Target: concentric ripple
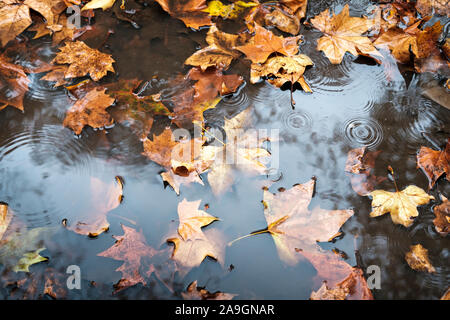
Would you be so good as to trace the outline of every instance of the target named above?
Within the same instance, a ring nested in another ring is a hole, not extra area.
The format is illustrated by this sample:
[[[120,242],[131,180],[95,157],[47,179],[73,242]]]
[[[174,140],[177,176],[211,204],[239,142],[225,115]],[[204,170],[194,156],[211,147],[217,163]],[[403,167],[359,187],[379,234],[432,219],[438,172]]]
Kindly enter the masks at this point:
[[[296,110],[289,110],[284,113],[282,117],[284,125],[289,131],[296,132],[306,132],[310,130],[312,126],[312,119],[310,115],[306,112],[297,108]]]
[[[353,147],[363,147],[374,148],[382,142],[383,138],[383,131],[380,125],[375,120],[363,118],[355,118],[349,120],[345,122],[342,128],[342,133],[345,138],[349,144]]]

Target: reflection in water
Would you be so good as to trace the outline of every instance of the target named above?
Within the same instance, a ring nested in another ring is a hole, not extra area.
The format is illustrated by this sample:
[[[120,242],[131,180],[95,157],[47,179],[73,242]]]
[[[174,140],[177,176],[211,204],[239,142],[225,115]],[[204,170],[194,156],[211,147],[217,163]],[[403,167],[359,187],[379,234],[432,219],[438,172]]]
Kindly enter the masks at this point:
[[[69,298],[175,298],[154,278],[147,287],[137,286],[112,295],[112,284],[120,280],[120,273],[114,271],[121,263],[96,256],[114,243],[113,235],[122,235],[121,223],[141,229],[149,244],[155,248],[165,248],[164,237],[177,218],[177,203],[183,199],[210,204],[207,212],[222,219],[213,226],[233,238],[266,227],[262,203],[262,185],[270,185],[271,192],[307,181],[314,175],[318,178],[310,209],[318,205],[325,209],[353,208],[356,214],[342,227],[343,235],[333,243],[319,244],[327,250],[336,249],[346,254],[348,264],[356,265],[355,250],[361,255],[362,268],[377,264],[381,269],[381,290],[374,290],[374,298],[387,299],[439,298],[449,285],[449,241],[437,234],[433,227],[433,203],[419,208],[420,214],[410,229],[393,225],[389,215],[369,219],[370,199],[354,193],[344,170],[347,153],[351,148],[366,146],[374,150],[382,150],[374,170],[376,176],[385,176],[387,164],[395,169],[399,189],[411,184],[427,189],[427,179],[416,166],[416,153],[422,145],[435,148],[445,142],[450,132],[450,111],[421,95],[421,87],[429,81],[429,75],[417,75],[407,81],[396,72],[388,80],[385,68],[347,54],[341,65],[332,65],[315,47],[320,32],[301,27],[306,40],[300,49],[316,63],[304,73],[314,92],[309,94],[297,89],[293,94],[297,107],[292,110],[289,90],[280,90],[265,82],[250,85],[247,65],[234,65],[229,72],[242,74],[247,81],[238,92],[223,99],[217,107],[204,113],[210,127],[222,126],[224,120],[247,108],[252,108],[255,129],[280,129],[279,170],[269,176],[250,178],[240,174],[232,191],[215,198],[208,185],[193,184],[182,189],[179,197],[170,187],[165,189],[160,174],[162,168],[142,156],[142,143],[125,124],[116,124],[113,128],[95,131],[86,127],[79,138],[61,125],[66,111],[72,103],[64,88],[53,89],[50,84],[39,80],[40,74],[30,76],[30,90],[25,100],[25,113],[9,107],[0,112],[0,201],[7,201],[18,217],[30,227],[54,226],[58,230],[43,253],[50,258],[50,263],[33,266],[33,274],[43,274],[48,266],[63,273],[68,264],[78,264],[83,271],[82,292],[70,292]],[[238,242],[226,251],[224,270],[208,259],[184,277],[176,279],[175,289],[179,292],[195,279],[212,292],[216,290],[239,294],[240,299],[265,298],[308,299],[313,286],[314,268],[306,260],[294,267],[287,267],[280,262],[270,235],[260,235]],[[184,25],[159,12],[158,5],[141,11],[140,31],[121,23],[108,41],[108,47],[116,60],[117,74],[108,76],[104,81],[112,82],[119,78],[149,80],[145,95],[161,91],[168,96],[176,94],[178,88],[167,85],[179,74],[185,74],[184,60],[196,50],[206,31],[188,33]],[[67,231],[60,225],[63,219],[73,219],[88,206],[90,194],[87,187],[92,175],[108,183],[117,175],[125,178],[124,202],[107,215],[111,230],[95,239],[89,239]],[[409,269],[403,255],[417,242],[429,250],[436,274],[419,273]],[[330,5],[337,8],[348,1],[315,1],[307,16],[317,14]],[[441,180],[430,193],[438,199],[439,193],[450,197],[450,185]],[[350,1],[354,13],[363,14],[370,1]],[[171,120],[156,119],[152,132],[160,133]],[[117,23],[99,10],[98,22],[104,20],[109,29]],[[386,180],[378,187],[394,191],[393,182]],[[48,39],[40,42],[43,52],[50,52]],[[10,292],[0,290],[0,298],[6,297]],[[145,19],[157,22],[146,25]],[[232,263],[234,270],[226,271]]]

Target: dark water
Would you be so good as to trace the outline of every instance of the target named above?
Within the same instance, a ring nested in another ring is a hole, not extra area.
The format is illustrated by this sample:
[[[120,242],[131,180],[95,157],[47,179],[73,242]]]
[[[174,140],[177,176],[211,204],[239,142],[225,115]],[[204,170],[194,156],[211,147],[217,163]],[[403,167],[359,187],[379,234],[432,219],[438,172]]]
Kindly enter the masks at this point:
[[[180,197],[169,187],[165,188],[160,175],[161,167],[142,156],[142,144],[126,125],[116,124],[112,128],[96,131],[86,127],[79,138],[62,125],[66,110],[73,103],[64,89],[55,89],[38,75],[30,75],[32,82],[24,103],[25,113],[9,107],[0,114],[0,197],[29,228],[55,227],[45,242],[46,249],[42,254],[50,258],[49,262],[33,265],[29,277],[38,277],[49,267],[64,273],[68,265],[76,264],[82,268],[83,290],[69,292],[68,298],[112,299],[121,298],[175,298],[193,279],[213,293],[217,290],[238,294],[237,299],[308,299],[312,289],[317,289],[313,281],[316,270],[306,260],[293,267],[287,267],[279,260],[273,240],[269,234],[250,237],[226,249],[225,269],[209,259],[177,281],[175,297],[155,280],[146,287],[138,285],[112,296],[112,286],[122,275],[114,271],[122,262],[96,256],[114,243],[113,235],[122,235],[121,223],[141,229],[151,247],[159,248],[168,231],[177,224],[177,206],[182,199],[209,204],[208,212],[222,220],[212,226],[224,232],[229,240],[267,226],[263,212],[261,182],[268,177],[248,177],[240,174],[231,192],[215,198],[207,184],[182,185]],[[362,268],[377,264],[381,269],[381,290],[373,290],[375,299],[438,299],[449,286],[450,243],[433,229],[433,202],[419,208],[420,214],[411,228],[394,225],[389,215],[374,219],[369,217],[370,199],[355,194],[344,171],[347,153],[350,149],[363,146],[382,151],[376,163],[375,174],[385,175],[388,164],[394,167],[400,189],[412,184],[427,190],[427,178],[416,166],[416,154],[422,145],[434,148],[443,145],[450,134],[450,111],[422,95],[422,88],[439,79],[437,75],[412,73],[393,64],[389,81],[383,66],[347,54],[340,65],[333,65],[315,48],[320,32],[301,26],[305,40],[300,49],[316,63],[304,75],[315,93],[307,94],[299,89],[293,93],[297,108],[291,108],[289,90],[282,91],[266,83],[251,85],[248,78],[249,63],[241,58],[229,72],[242,74],[248,82],[240,91],[225,99],[214,109],[205,112],[206,123],[212,127],[222,125],[224,117],[230,117],[249,107],[254,109],[255,128],[280,129],[279,171],[269,178],[278,180],[269,189],[274,192],[280,187],[290,188],[293,184],[306,182],[313,176],[317,177],[316,193],[309,207],[321,206],[326,209],[354,209],[356,214],[343,225],[343,236],[333,243],[320,244],[326,249],[337,249],[345,253],[349,264],[356,265],[355,248],[360,252]],[[168,88],[166,84],[178,74],[185,74],[188,68],[183,65],[184,60],[203,45],[206,31],[192,32],[179,21],[168,17],[154,2],[135,17],[141,29],[137,30],[128,23],[112,18],[112,14],[98,11],[94,28],[98,36],[85,39],[87,44],[96,47],[104,40],[108,28],[116,31],[101,49],[114,56],[116,73],[104,79],[104,83],[133,78],[148,80],[154,78],[149,94]],[[61,221],[75,219],[89,202],[89,185],[92,175],[109,184],[117,176],[122,176],[125,182],[123,203],[107,215],[111,229],[93,240],[61,228]],[[412,271],[403,259],[410,245],[419,243],[428,249],[436,274]],[[340,10],[346,1],[311,1],[308,11],[308,18],[329,7]],[[44,59],[51,60],[55,51],[49,38],[34,42]],[[450,184],[441,179],[430,193],[437,198],[440,194],[450,197]],[[364,14],[370,1],[351,1],[351,15]],[[21,298],[20,293],[13,296],[3,277],[0,298]],[[378,188],[394,191],[393,183],[387,179]],[[155,122],[153,131],[158,132],[169,122]],[[235,267],[231,272],[226,269],[231,264]],[[224,28],[236,27],[227,23]]]

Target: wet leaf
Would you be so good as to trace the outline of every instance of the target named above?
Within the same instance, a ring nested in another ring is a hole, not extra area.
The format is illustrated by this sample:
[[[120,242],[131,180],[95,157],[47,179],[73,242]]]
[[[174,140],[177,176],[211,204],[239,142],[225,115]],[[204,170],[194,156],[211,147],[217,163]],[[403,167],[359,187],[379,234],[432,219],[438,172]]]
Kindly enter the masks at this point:
[[[64,65],[58,65],[51,68],[53,69],[40,79],[43,80],[53,82],[55,82],[54,87],[58,87],[69,83],[69,81],[65,79],[65,74],[68,70],[68,66]]]
[[[450,300],[450,286],[441,298],[440,300]]]
[[[141,230],[140,232],[139,232],[132,228],[122,225],[124,233],[122,236],[112,236],[116,241],[113,246],[97,255],[102,257],[111,258],[119,261],[123,261],[123,264],[115,270],[122,273],[122,277],[116,285],[114,286],[117,292],[131,286],[141,283],[146,286],[147,280],[153,273],[162,281],[164,280],[162,274],[169,271],[168,269],[157,268],[151,261],[159,256],[168,256],[168,252],[158,251],[149,246]]]
[[[78,214],[75,223],[70,223],[66,228],[70,230],[82,235],[86,235],[91,237],[95,237],[108,230],[109,228],[109,224],[107,220],[107,213],[119,206],[122,201],[123,195],[123,185],[120,178],[116,177],[115,182],[111,184],[107,184],[92,176],[90,185],[91,195],[89,209],[85,212]]]
[[[186,291],[181,293],[183,299],[188,300],[232,300],[238,294],[234,294],[224,293],[219,291],[212,293],[205,289],[206,288],[197,287],[197,280],[193,282],[187,287]]]
[[[17,265],[13,268],[13,271],[18,272],[30,272],[29,269],[30,266],[36,264],[40,262],[47,261],[48,259],[49,258],[42,257],[40,254],[41,251],[45,250],[45,248],[41,248],[33,252],[29,252],[24,254],[22,258],[18,261]]]
[[[378,62],[383,57],[376,49],[368,38],[362,35],[375,26],[376,21],[365,18],[353,17],[349,17],[349,6],[347,4],[339,14],[330,15],[329,9],[327,9],[317,16],[310,20],[312,26],[324,33],[324,36],[319,39],[317,45],[317,50],[322,51],[332,64],[340,64],[346,52],[350,52],[354,56],[362,55],[370,57]]]
[[[344,261],[339,258],[336,254],[328,252],[299,250],[297,251],[309,260],[317,271],[317,274],[315,278],[316,282],[323,281],[322,285],[318,290],[311,293],[310,300],[373,300],[372,294],[364,277],[363,272],[360,268],[352,267]]]
[[[244,53],[248,59],[249,59],[254,63],[264,63],[272,53],[280,53],[286,56],[292,56],[298,53],[298,42],[301,40],[302,36],[290,37],[285,38],[277,36],[270,31],[256,24],[254,28],[255,33],[254,36],[244,45],[236,47],[236,49]]]
[[[31,25],[32,21],[30,15],[29,7],[21,2],[17,0],[3,0],[0,4],[0,36],[1,46],[6,46],[6,44],[20,34]]]
[[[431,189],[440,177],[445,174],[448,181],[450,181],[450,138],[449,138],[446,145],[445,149],[439,151],[431,149],[427,147],[422,146],[417,156],[417,164],[419,168],[421,168],[426,175],[429,181],[429,188]]]
[[[345,168],[346,175],[349,176],[353,190],[363,197],[373,191],[376,185],[387,179],[386,177],[377,177],[371,173],[375,166],[375,160],[381,152],[381,151],[372,152],[368,151],[366,147],[353,149],[348,152],[348,155]]]
[[[72,78],[81,77],[89,74],[94,81],[97,81],[106,76],[108,71],[115,72],[112,64],[116,61],[112,59],[111,55],[103,53],[95,49],[89,47],[83,42],[78,41],[74,42],[66,42],[64,47],[59,48],[60,51],[53,61],[53,63],[62,64],[69,64],[69,67],[65,74],[65,78]]]
[[[206,212],[198,209],[201,202],[201,200],[195,201],[188,201],[184,198],[183,201],[178,204],[178,213],[180,224],[178,228],[178,232],[184,241],[191,240],[199,239],[203,239],[203,234],[201,228],[210,224],[215,221],[218,221],[219,219],[210,215]]]
[[[88,10],[101,8],[104,10],[106,10],[112,7],[114,4],[116,0],[93,0],[89,2],[82,8],[82,11]]]
[[[442,26],[439,21],[432,26],[428,27],[423,30],[418,28],[423,21],[419,21],[405,29],[393,28],[382,34],[378,37],[374,43],[375,47],[387,47],[399,63],[408,63],[411,59],[411,51],[415,57],[415,58],[422,59],[429,57],[433,50],[437,48],[437,40],[439,37],[442,30]]]
[[[228,5],[224,5],[221,1],[214,0],[209,2],[207,8],[201,11],[207,12],[211,16],[219,16],[225,19],[235,19],[239,17],[246,9],[258,6],[258,2],[251,2],[237,1]]]
[[[442,15],[446,16],[450,18],[450,7],[448,1],[449,0],[417,0],[416,5],[417,11],[423,16],[428,16],[434,14]]]
[[[372,211],[370,214],[371,217],[377,217],[389,212],[390,212],[392,220],[395,224],[401,224],[406,227],[412,226],[414,220],[413,219],[419,215],[417,208],[418,205],[427,204],[429,201],[434,199],[434,197],[429,195],[422,189],[413,185],[411,185],[401,191],[392,192],[381,190],[375,190],[368,194],[368,196],[372,197]]]
[[[420,244],[410,246],[410,252],[406,253],[405,258],[408,264],[413,270],[422,271],[426,271],[433,274],[436,270],[432,265],[428,257],[428,250],[424,248],[421,244]]]
[[[30,81],[27,76],[24,68],[18,65],[10,63],[4,55],[0,54],[0,110],[9,105],[23,111],[24,109],[23,104],[23,100],[28,88]]]
[[[433,221],[436,231],[440,233],[444,237],[448,235],[450,231],[450,203],[447,198],[441,196],[443,202],[439,205],[434,207],[434,213],[436,217]]]
[[[0,241],[2,240],[3,236],[9,225],[12,219],[12,214],[9,210],[8,205],[3,203],[0,203]]]
[[[113,120],[106,110],[109,107],[114,103],[114,99],[105,93],[106,89],[102,89],[94,88],[88,92],[85,96],[76,102],[67,112],[64,120],[63,125],[73,130],[77,135],[81,134],[83,128],[87,125],[95,129],[113,125]]]
[[[312,212],[308,209],[313,193],[315,182],[314,178],[308,182],[303,184],[297,184],[290,189],[285,191],[281,190],[278,194],[274,194],[265,189],[263,198],[264,212],[268,227],[263,230],[251,233],[250,235],[265,233],[271,234],[275,242],[280,259],[288,265],[294,265],[298,263],[301,257],[298,253],[299,250],[311,252],[321,251],[316,242],[326,242],[330,241],[340,234],[339,230],[344,223],[354,214],[353,210],[327,210],[316,207]]]
[[[206,39],[208,46],[196,52],[188,58],[185,62],[186,65],[190,65],[200,67],[203,72],[209,67],[214,67],[225,70],[229,67],[233,59],[238,57],[242,54],[233,48],[244,43],[245,37],[241,35],[236,35],[223,32],[217,29],[216,25],[212,25],[209,30]]]
[[[280,87],[289,82],[293,84],[298,83],[300,84],[305,92],[313,92],[302,75],[307,67],[313,65],[313,63],[309,57],[303,54],[298,54],[298,55],[286,57],[277,56],[270,58],[263,64],[252,64],[250,76],[252,83],[256,83],[263,77],[268,79],[266,80],[277,87]]]
[[[183,21],[187,27],[191,27],[198,30],[201,26],[207,26],[211,25],[211,18],[207,13],[203,11],[207,8],[206,0],[154,0],[159,3],[163,10],[167,12],[172,16]]]

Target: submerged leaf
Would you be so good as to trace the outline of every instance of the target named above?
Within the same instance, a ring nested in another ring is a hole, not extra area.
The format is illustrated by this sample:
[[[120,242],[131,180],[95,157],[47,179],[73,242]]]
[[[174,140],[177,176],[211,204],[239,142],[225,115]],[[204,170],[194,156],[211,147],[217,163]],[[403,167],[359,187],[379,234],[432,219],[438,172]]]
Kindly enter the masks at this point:
[[[428,257],[428,250],[424,248],[421,244],[420,244],[410,246],[410,252],[406,253],[405,258],[409,266],[413,269],[419,271],[426,271],[432,273],[436,271],[432,265]]]
[[[23,111],[23,101],[24,97],[27,92],[30,81],[28,78],[24,68],[18,65],[10,63],[4,55],[0,54],[0,110],[9,105]]]

